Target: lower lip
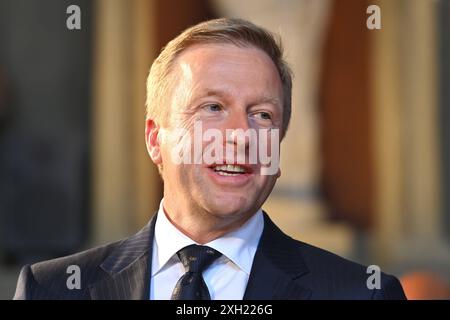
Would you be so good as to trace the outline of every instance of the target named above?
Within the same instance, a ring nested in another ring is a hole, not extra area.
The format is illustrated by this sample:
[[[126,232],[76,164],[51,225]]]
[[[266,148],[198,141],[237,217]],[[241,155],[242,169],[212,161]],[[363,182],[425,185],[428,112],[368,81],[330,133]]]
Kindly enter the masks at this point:
[[[249,173],[244,173],[230,176],[230,175],[224,176],[226,175],[221,175],[213,169],[211,168],[207,168],[208,172],[208,173],[212,178],[215,181],[219,184],[225,185],[236,186],[241,186],[246,184],[251,178],[253,174]]]

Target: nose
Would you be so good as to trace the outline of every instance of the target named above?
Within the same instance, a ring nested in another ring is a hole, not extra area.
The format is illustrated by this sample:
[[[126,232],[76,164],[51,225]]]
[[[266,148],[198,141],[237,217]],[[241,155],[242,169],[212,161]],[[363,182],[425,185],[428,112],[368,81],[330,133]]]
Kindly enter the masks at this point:
[[[248,116],[246,112],[240,112],[234,114],[230,116],[229,120],[226,126],[226,143],[235,144],[243,144],[247,148],[250,142],[250,135],[248,130],[250,129],[249,120]]]

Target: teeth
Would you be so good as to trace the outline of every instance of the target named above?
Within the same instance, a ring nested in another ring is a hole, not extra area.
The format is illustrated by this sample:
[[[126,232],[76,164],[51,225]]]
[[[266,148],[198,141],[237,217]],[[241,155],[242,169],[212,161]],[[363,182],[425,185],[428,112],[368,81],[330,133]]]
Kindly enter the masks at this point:
[[[245,169],[242,167],[238,165],[231,165],[227,164],[229,165],[223,165],[217,166],[213,169],[216,171],[225,171],[230,172],[245,173]]]
[[[236,176],[240,174],[238,173],[229,173],[220,171],[216,172],[220,175],[225,176]]]

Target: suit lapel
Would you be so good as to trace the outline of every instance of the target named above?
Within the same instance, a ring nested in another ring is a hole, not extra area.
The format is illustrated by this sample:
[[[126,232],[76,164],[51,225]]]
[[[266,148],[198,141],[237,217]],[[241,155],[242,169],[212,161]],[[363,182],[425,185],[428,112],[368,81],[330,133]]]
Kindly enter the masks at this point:
[[[311,290],[298,284],[296,280],[309,273],[296,243],[275,226],[268,216],[264,212],[264,230],[254,260],[248,284],[244,296],[244,300],[297,299],[308,299],[311,295]],[[89,288],[92,299],[120,299],[145,300],[149,299],[150,277],[150,272],[156,213],[149,223],[137,234],[125,240],[112,252],[100,266],[107,274],[105,278],[93,284]]]
[[[254,260],[249,280],[244,297],[245,300],[297,299],[309,299],[313,291],[300,285],[295,281],[309,272],[300,253],[298,246],[294,241],[275,226],[266,213],[264,213],[264,230]]]
[[[100,266],[107,274],[105,278],[89,287],[92,299],[125,300],[144,300],[149,299],[150,273],[155,222],[156,222],[156,213],[149,223],[139,232],[133,236],[125,240],[108,256]]]

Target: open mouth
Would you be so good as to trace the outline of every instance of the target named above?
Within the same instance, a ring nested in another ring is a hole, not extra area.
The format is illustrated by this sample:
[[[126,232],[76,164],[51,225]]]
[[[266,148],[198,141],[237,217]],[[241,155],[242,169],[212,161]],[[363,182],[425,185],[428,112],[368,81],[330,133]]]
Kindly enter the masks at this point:
[[[244,165],[240,165],[234,164],[235,165],[227,164],[224,164],[220,165],[214,165],[210,167],[213,171],[219,175],[224,176],[236,176],[248,174],[252,172],[251,168],[248,166]]]

